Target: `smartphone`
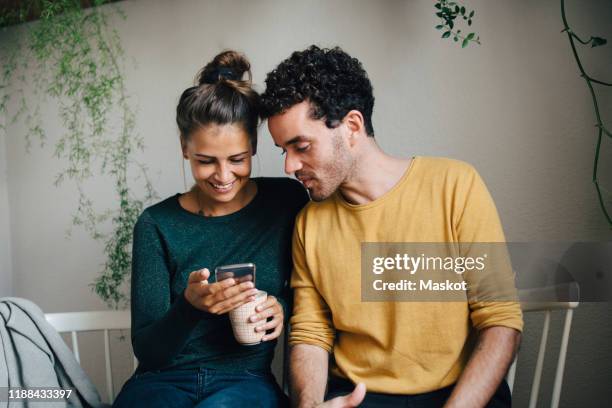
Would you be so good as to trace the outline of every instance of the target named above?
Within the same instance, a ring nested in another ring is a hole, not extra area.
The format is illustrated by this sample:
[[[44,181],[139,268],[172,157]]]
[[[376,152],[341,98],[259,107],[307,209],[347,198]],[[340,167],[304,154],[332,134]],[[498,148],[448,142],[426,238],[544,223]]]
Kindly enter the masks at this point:
[[[241,264],[237,264],[220,266],[215,269],[215,277],[217,282],[230,278],[234,278],[237,283],[240,283],[248,281],[252,281],[255,286],[255,275],[256,269],[255,264],[251,263],[243,263]]]

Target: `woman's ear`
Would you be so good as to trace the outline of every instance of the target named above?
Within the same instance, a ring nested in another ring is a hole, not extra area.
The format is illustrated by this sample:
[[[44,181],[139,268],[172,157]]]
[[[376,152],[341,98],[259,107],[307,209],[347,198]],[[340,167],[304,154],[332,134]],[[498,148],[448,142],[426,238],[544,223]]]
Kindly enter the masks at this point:
[[[181,135],[180,140],[181,148],[183,157],[184,159],[188,159],[187,148],[187,144],[183,137]]]

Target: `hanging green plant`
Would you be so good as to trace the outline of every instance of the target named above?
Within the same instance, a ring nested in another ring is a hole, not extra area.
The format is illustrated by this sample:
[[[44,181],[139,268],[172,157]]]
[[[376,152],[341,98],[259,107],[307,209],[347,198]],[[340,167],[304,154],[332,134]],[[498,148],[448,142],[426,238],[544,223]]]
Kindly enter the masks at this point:
[[[577,43],[592,48],[603,46],[607,44],[607,40],[601,37],[593,36],[586,40],[577,35],[569,25],[566,13],[564,0],[560,0],[562,22],[564,26],[563,32],[567,34],[571,49],[582,78],[584,79],[591,94],[596,121],[597,137],[593,166],[592,181],[594,183],[600,207],[608,226],[612,229],[612,215],[608,208],[609,204],[604,197],[604,193],[612,197],[612,192],[601,185],[598,173],[601,159],[601,148],[603,141],[612,138],[612,132],[605,124],[602,118],[595,87],[612,87],[612,83],[596,79],[587,73],[580,58],[577,48]],[[461,41],[462,47],[466,47],[471,41],[480,44],[479,37],[473,31],[464,36],[461,29],[457,29],[455,21],[460,16],[470,27],[476,12],[468,10],[461,2],[448,0],[437,0],[434,5],[436,12],[436,16],[442,21],[435,28],[443,31],[442,38],[453,38],[455,42]]]
[[[597,138],[593,168],[592,182],[594,183],[601,210],[610,228],[612,228],[612,218],[608,209],[602,193],[607,193],[609,197],[612,196],[612,192],[601,186],[598,174],[600,159],[601,146],[605,136],[612,139],[612,132],[605,125],[602,118],[599,106],[597,95],[594,89],[595,86],[608,87],[612,87],[612,83],[600,80],[593,77],[587,73],[577,51],[576,42],[592,48],[607,45],[607,40],[600,37],[592,36],[587,40],[583,39],[575,33],[569,25],[566,13],[564,0],[560,0],[562,22],[564,26],[563,32],[567,34],[571,49],[582,78],[584,79],[589,89],[593,104],[596,122]]]
[[[110,307],[124,306],[129,300],[124,286],[130,273],[132,229],[145,204],[153,200],[156,195],[147,177],[146,168],[135,160],[133,155],[144,148],[142,136],[135,134],[135,115],[127,95],[121,63],[124,55],[118,34],[109,24],[109,19],[116,14],[125,18],[117,4],[102,6],[110,0],[96,0],[87,4],[94,7],[84,9],[81,0],[27,0],[16,8],[1,10],[0,26],[22,23],[36,17],[40,20],[27,26],[23,25],[12,32],[14,38],[0,49],[3,56],[0,89],[0,113],[4,113],[8,123],[1,125],[3,130],[9,124],[22,120],[28,130],[25,136],[28,149],[34,137],[44,146],[47,136],[40,121],[38,101],[43,97],[51,97],[57,104],[65,132],[54,143],[54,156],[66,164],[56,177],[55,185],[69,181],[75,185],[77,205],[73,218],[73,225],[82,227],[95,239],[103,242],[106,261],[92,288]],[[118,207],[99,211],[86,193],[87,182],[99,175],[111,176]],[[142,197],[137,197],[133,190],[136,184],[145,191]],[[22,86],[32,83],[33,93],[27,94]],[[8,112],[9,106],[18,106],[15,112]],[[112,232],[103,233],[110,223]]]
[[[471,26],[475,15],[475,11],[466,9],[462,2],[446,0],[438,0],[434,5],[436,12],[436,16],[440,19],[440,23],[434,27],[437,29],[443,31],[442,39],[451,38],[456,42],[461,41],[461,47],[465,48],[472,42],[480,45],[480,39],[475,32],[465,33],[457,27],[456,19],[459,17],[469,26]]]

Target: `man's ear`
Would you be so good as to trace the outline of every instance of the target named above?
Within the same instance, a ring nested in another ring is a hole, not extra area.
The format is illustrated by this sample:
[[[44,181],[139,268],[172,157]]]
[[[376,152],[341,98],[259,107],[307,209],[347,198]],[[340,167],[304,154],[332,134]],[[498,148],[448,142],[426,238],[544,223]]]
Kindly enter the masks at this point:
[[[344,116],[343,122],[347,127],[350,133],[349,136],[349,142],[353,145],[356,140],[356,136],[360,135],[365,129],[365,125],[363,116],[360,111],[356,110],[351,110]]]

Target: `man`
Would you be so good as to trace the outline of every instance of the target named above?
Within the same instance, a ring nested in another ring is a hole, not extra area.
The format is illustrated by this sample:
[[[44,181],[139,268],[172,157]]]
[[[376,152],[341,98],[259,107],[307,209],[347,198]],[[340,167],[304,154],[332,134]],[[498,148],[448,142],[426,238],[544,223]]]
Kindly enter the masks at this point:
[[[313,201],[298,215],[293,240],[294,268],[291,285],[294,290],[294,306],[290,339],[291,394],[294,405],[301,407],[325,406],[336,407],[362,406],[478,407],[510,406],[510,393],[503,379],[518,347],[523,322],[519,305],[515,302],[361,302],[360,244],[364,242],[504,242],[504,236],[495,206],[478,173],[468,164],[454,160],[430,157],[396,158],[385,153],[377,145],[371,120],[374,102],[371,84],[360,62],[340,49],[322,49],[312,46],[306,50],[294,53],[267,76],[262,102],[271,135],[286,156],[285,172],[296,176],[308,190]],[[330,360],[331,376],[325,396]],[[472,334],[477,335],[476,346],[471,340]]]

